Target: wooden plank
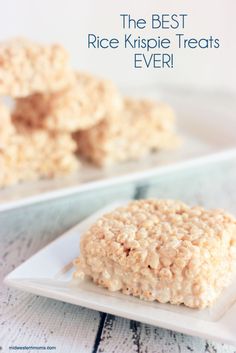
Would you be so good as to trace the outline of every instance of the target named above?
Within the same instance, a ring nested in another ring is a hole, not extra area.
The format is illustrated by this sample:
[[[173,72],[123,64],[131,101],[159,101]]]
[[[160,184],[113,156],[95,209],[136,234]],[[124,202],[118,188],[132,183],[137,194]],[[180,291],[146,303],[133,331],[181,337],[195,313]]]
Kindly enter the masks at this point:
[[[236,162],[222,161],[222,162],[199,166],[177,171],[173,174],[167,174],[154,178],[149,181],[149,187],[145,197],[169,198],[174,199],[181,200],[191,205],[198,204],[208,208],[223,208],[236,215],[236,187],[235,183],[236,173]]]
[[[235,347],[231,347],[220,343],[212,342],[198,338],[167,330],[134,321],[116,317],[111,315],[107,315],[99,344],[95,353],[127,353],[125,352],[134,353],[192,353],[190,352],[199,353],[235,353],[236,351]]]
[[[65,352],[69,346],[72,352],[91,352],[96,334],[100,318],[98,312],[86,309],[66,303],[10,290],[5,293],[8,297],[8,301],[1,324],[0,341],[3,348],[7,352],[10,345],[16,345],[39,346],[48,345],[57,347],[56,352]]]

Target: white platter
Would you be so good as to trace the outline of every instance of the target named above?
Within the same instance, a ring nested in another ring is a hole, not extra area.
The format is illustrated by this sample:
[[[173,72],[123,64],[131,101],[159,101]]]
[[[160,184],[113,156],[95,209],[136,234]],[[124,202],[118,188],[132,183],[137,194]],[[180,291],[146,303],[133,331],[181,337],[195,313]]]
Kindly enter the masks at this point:
[[[236,337],[235,333],[236,321],[236,281],[224,292],[212,308],[203,310],[196,310],[187,308],[183,306],[177,306],[166,304],[162,304],[155,302],[146,302],[133,297],[127,296],[120,293],[112,293],[104,289],[99,287],[87,280],[75,283],[71,280],[73,271],[72,261],[79,254],[79,240],[80,236],[100,215],[117,207],[121,203],[117,203],[109,206],[93,215],[54,241],[25,262],[8,275],[5,279],[5,283],[10,286],[32,293],[43,296],[97,310],[146,323],[181,332],[188,334],[225,342],[232,344],[236,344]]]
[[[41,201],[112,185],[119,183],[141,179],[194,165],[198,163],[208,163],[223,158],[227,158],[236,154],[236,117],[235,97],[194,93],[188,91],[184,92],[175,91],[159,92],[155,90],[147,90],[136,95],[150,97],[156,99],[162,99],[171,104],[177,113],[179,132],[183,138],[184,144],[179,150],[159,153],[148,157],[136,162],[130,162],[121,164],[105,169],[100,169],[86,164],[75,174],[65,178],[60,178],[53,180],[43,180],[35,182],[29,182],[0,190],[0,211],[1,211]],[[135,95],[134,89],[132,92]]]

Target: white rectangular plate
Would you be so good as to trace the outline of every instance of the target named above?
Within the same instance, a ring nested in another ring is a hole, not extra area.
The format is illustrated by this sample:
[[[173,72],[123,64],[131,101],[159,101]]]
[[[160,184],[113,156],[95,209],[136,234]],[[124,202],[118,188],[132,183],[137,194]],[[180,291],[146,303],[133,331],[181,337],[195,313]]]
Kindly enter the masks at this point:
[[[204,162],[208,163],[223,158],[227,158],[232,155],[236,155],[236,140],[235,97],[225,96],[209,95],[189,92],[169,91],[160,93],[155,90],[147,90],[137,95],[145,96],[166,101],[173,107],[177,114],[177,119],[179,132],[182,137],[184,142],[181,148],[175,151],[161,152],[142,159],[143,160],[124,163],[104,169],[97,168],[85,163],[77,173],[68,177],[60,178],[53,180],[44,180],[25,183],[4,189],[0,191],[0,211],[17,207],[32,203],[80,192],[91,190],[97,188],[140,179],[186,167]],[[135,95],[134,89],[131,94]]]
[[[232,344],[236,344],[235,328],[236,326],[236,309],[235,296],[236,282],[231,285],[221,296],[212,308],[203,310],[196,310],[180,306],[176,306],[168,304],[162,304],[155,302],[146,302],[139,299],[116,292],[111,292],[97,286],[88,280],[76,282],[72,281],[73,268],[72,263],[73,259],[77,257],[79,253],[79,238],[97,218],[104,213],[113,209],[122,203],[117,203],[109,206],[93,215],[44,248],[8,275],[5,279],[5,283],[16,288],[39,295],[63,301],[127,318],[196,336],[223,341]]]

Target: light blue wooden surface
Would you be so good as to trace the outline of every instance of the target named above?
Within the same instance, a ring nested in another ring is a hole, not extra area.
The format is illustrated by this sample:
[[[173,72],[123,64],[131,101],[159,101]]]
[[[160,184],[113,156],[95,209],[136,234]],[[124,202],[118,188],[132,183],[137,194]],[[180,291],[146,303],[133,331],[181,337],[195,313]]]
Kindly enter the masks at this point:
[[[9,351],[9,346],[16,345],[45,345],[56,346],[56,353],[125,352],[169,353],[186,352],[214,352],[231,353],[236,352],[236,347],[197,338],[105,314],[57,301],[32,295],[8,288],[1,283],[0,292],[1,297],[0,324],[0,345],[4,353]],[[236,157],[225,161],[183,170],[134,183],[130,183],[75,195],[14,210],[0,213],[0,251],[1,279],[13,269],[51,241],[91,213],[108,203],[119,199],[147,197],[176,198],[191,204],[200,204],[206,207],[222,207],[236,215]]]

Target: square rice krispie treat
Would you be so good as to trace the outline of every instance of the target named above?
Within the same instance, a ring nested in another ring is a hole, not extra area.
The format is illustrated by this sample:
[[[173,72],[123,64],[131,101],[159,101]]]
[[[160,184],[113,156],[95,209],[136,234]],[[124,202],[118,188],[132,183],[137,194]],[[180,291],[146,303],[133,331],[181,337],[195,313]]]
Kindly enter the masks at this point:
[[[109,110],[115,111],[121,109],[122,103],[121,97],[117,89],[113,83],[108,80],[101,79],[81,72],[76,72],[74,75],[74,83],[64,90],[51,94],[35,94],[25,98],[17,99],[16,106],[13,115],[15,121],[23,121],[34,127],[39,127],[51,130],[69,131],[73,132],[77,130],[86,129],[91,127],[98,123]]]
[[[57,176],[66,175],[78,169],[78,161],[74,153],[76,147],[75,143],[69,134],[63,133],[48,132],[40,129],[34,129],[24,126],[16,126],[16,132],[8,141],[8,146],[5,150],[0,150],[0,187],[2,187],[22,181],[44,178],[53,178]]]
[[[62,46],[56,44],[50,45],[43,45],[24,39],[19,38],[7,41],[0,44],[0,94],[13,97],[22,97],[37,93],[35,92],[46,93],[61,90],[68,86],[74,78],[69,67],[69,59],[68,54]]]
[[[174,148],[178,145],[180,141],[175,132],[175,119],[174,114],[171,108],[163,103],[159,103],[142,99],[138,100],[126,98],[123,104],[123,108],[119,111],[112,111],[106,115],[100,123],[90,129],[84,131],[80,131],[73,136],[77,142],[79,154],[97,165],[101,166],[127,160],[138,159],[149,153],[157,150]]]
[[[85,233],[81,240],[80,247],[80,256],[75,261],[76,270],[75,277],[83,278],[86,274],[96,283],[112,291],[121,291],[126,294],[152,301],[156,300],[162,303],[183,304],[192,308],[204,308],[212,305],[221,293],[223,289],[229,285],[236,273],[236,219],[222,210],[206,210],[201,207],[191,207],[179,201],[163,200],[141,200],[131,202],[127,205],[103,216]]]

